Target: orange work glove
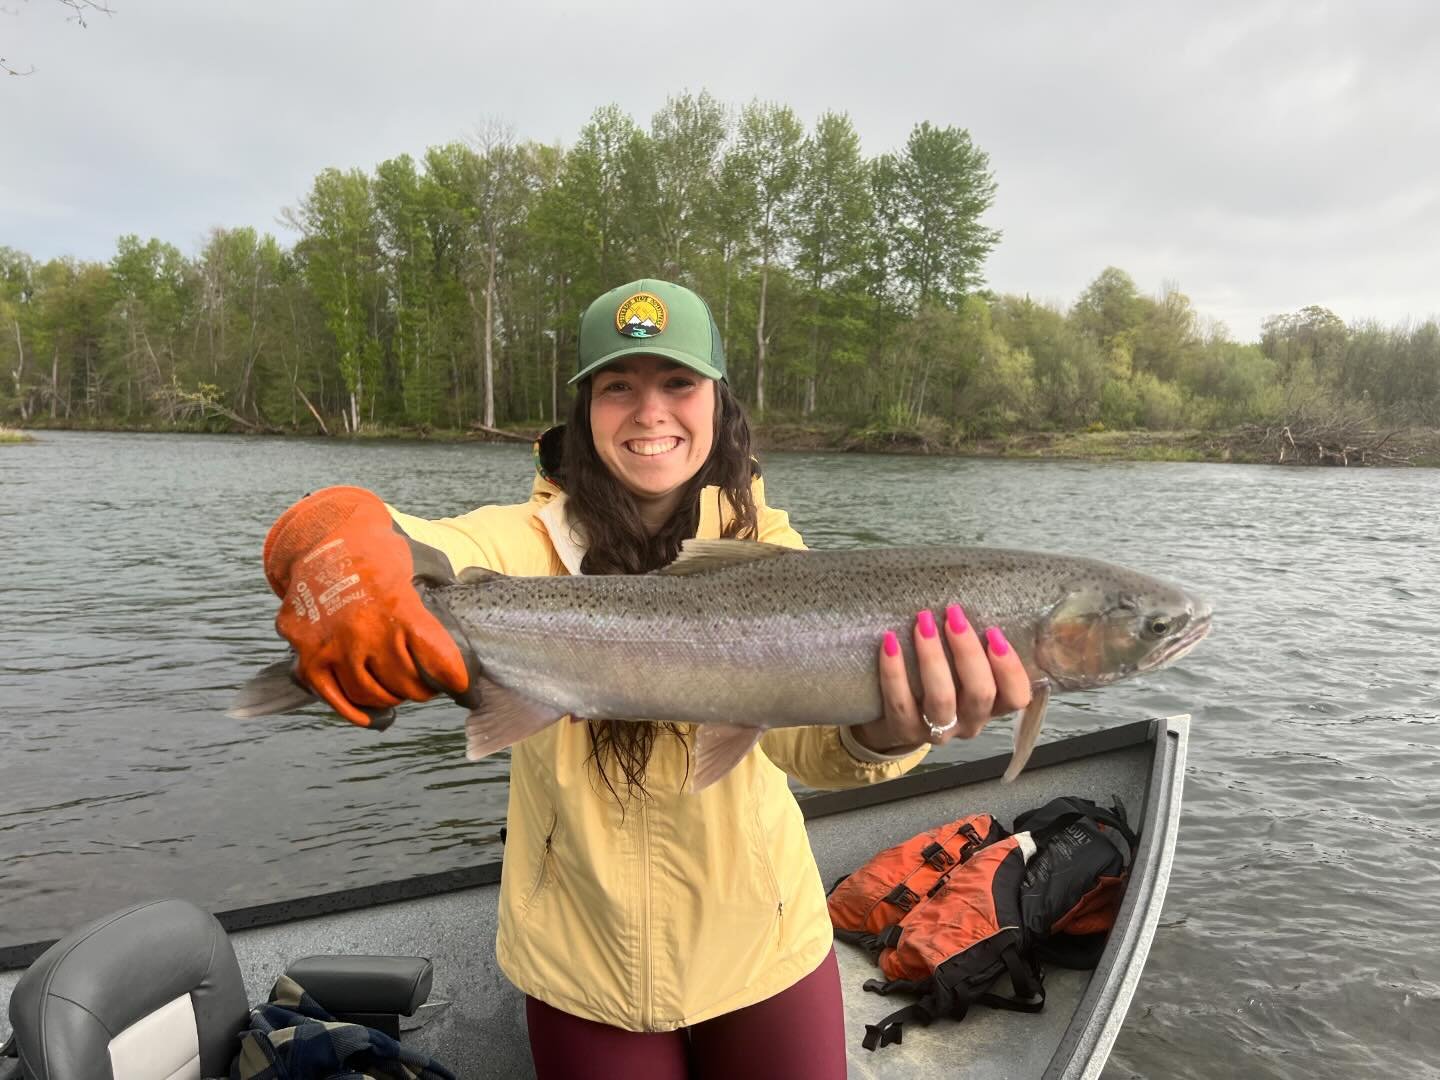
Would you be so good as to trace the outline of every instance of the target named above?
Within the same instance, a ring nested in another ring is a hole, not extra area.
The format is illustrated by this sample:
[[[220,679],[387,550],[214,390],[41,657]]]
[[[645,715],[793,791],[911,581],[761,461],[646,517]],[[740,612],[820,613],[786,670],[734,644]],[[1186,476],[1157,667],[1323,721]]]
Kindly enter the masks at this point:
[[[406,539],[396,530],[382,501],[367,489],[334,486],[314,493],[294,504],[273,525],[264,543],[263,560],[267,580],[283,602],[276,620],[276,630],[292,644],[297,655],[295,675],[342,716],[359,726],[371,726],[371,720],[358,706],[388,709],[403,699],[426,700],[434,696],[437,685],[459,695],[467,689],[469,678],[460,650],[444,627],[424,606],[412,584],[413,561]]]

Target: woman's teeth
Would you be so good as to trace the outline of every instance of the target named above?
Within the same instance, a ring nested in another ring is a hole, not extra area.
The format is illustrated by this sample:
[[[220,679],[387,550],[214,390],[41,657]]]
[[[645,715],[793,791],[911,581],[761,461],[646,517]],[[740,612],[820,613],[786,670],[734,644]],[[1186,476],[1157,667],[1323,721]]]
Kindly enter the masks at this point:
[[[678,437],[668,437],[663,439],[647,440],[631,440],[626,442],[626,448],[631,452],[644,456],[654,456],[668,452],[678,446],[681,441]]]

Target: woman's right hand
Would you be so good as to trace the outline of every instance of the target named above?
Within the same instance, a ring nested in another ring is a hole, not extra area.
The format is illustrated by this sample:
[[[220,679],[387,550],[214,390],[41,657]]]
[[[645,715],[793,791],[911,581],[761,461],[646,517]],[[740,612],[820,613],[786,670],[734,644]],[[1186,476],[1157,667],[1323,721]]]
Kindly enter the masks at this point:
[[[276,630],[291,643],[296,653],[295,676],[349,722],[368,727],[372,720],[361,708],[389,708],[406,699],[421,701],[434,696],[437,686],[458,695],[467,690],[469,678],[461,652],[441,623],[425,608],[412,584],[413,562],[407,542],[395,528],[382,500],[365,489],[335,486],[302,498],[276,521],[265,541],[264,562],[267,579],[283,603],[276,619]]]
[[[959,606],[952,604],[945,610],[943,648],[933,612],[926,610],[918,614],[913,633],[913,648],[922,690],[918,699],[912,688],[904,656],[893,630],[883,633],[879,659],[879,676],[884,712],[876,721],[850,728],[853,736],[868,749],[889,753],[914,750],[925,744],[941,745],[953,738],[973,738],[991,718],[1024,708],[1031,700],[1031,678],[998,627],[991,627],[979,636]]]

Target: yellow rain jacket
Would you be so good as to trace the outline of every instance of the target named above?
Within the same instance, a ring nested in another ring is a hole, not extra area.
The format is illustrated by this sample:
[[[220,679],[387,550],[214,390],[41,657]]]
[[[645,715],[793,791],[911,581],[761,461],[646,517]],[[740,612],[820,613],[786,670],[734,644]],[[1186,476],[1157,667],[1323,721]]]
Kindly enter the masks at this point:
[[[497,959],[504,973],[520,990],[565,1012],[633,1031],[672,1031],[763,1000],[789,987],[819,966],[833,945],[826,900],[799,806],[787,785],[787,773],[812,788],[833,789],[879,782],[909,771],[927,751],[892,757],[872,754],[835,726],[773,729],[728,776],[696,795],[683,791],[692,727],[684,725],[685,745],[668,732],[657,736],[644,780],[650,796],[616,799],[595,774],[587,725],[562,721],[512,746],[507,835],[500,888]],[[474,565],[513,576],[577,574],[584,553],[567,526],[561,489],[537,476],[529,503],[484,507],[457,518],[429,521],[392,511],[408,535],[445,552],[457,572]],[[755,480],[760,541],[803,548],[784,511],[765,507],[763,482]],[[717,487],[703,489],[698,537],[719,538],[731,512]]]

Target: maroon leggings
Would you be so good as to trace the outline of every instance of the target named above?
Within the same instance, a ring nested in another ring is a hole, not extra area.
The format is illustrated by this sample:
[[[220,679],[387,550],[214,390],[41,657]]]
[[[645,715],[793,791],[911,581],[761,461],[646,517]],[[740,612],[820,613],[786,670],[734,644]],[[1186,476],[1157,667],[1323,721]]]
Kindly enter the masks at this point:
[[[836,957],[833,951],[815,971],[771,998],[680,1030],[656,1033],[632,1032],[568,1014],[527,996],[526,1015],[537,1080],[820,1080],[845,1080],[846,1060],[843,1004]]]

